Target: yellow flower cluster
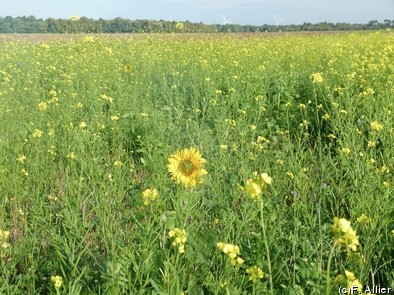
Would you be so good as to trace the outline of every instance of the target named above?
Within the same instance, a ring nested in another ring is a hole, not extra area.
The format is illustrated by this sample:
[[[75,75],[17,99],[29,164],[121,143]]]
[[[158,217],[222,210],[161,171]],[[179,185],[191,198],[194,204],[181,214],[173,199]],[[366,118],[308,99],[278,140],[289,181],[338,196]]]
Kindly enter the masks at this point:
[[[358,237],[355,230],[351,227],[351,224],[347,219],[343,218],[334,217],[334,222],[332,226],[332,228],[335,238],[335,243],[346,246],[350,249],[354,251],[356,251],[359,244]]]
[[[10,233],[9,231],[1,230],[0,231],[0,248],[4,248],[4,249],[9,247],[11,245],[8,242],[9,237]]]
[[[372,121],[370,125],[371,125],[371,129],[375,131],[379,131],[383,129],[383,125],[377,121]]]
[[[322,83],[323,81],[322,73],[315,73],[311,74],[310,78],[312,79],[312,83]]]
[[[245,189],[250,198],[254,199],[258,199],[261,195],[264,187],[272,183],[272,178],[266,173],[261,173],[259,176],[256,171],[254,173],[255,177],[251,179],[248,179],[245,186]]]
[[[179,21],[176,25],[176,29],[181,30],[184,28],[184,24],[180,22]]]
[[[241,265],[244,263],[244,258],[243,260],[240,256],[240,250],[239,246],[231,244],[223,243],[224,242],[219,242],[218,241],[217,246],[222,252],[228,256],[231,264],[232,265],[234,266]]]
[[[38,103],[38,106],[39,110],[43,112],[47,110],[47,103],[45,102],[42,102]]]
[[[76,159],[76,156],[74,152],[69,152],[71,153],[68,153],[66,157],[70,159]]]
[[[116,160],[113,165],[115,166],[113,167],[119,168],[123,166],[123,163],[121,161],[117,160]]]
[[[168,236],[173,239],[172,245],[174,246],[178,246],[178,252],[180,253],[184,253],[185,251],[185,245],[187,238],[187,234],[185,230],[186,229],[173,228],[173,229],[169,231]]]
[[[148,189],[144,190],[142,194],[143,203],[146,207],[147,206],[153,201],[157,198],[158,194],[158,193],[157,189],[153,188],[155,189]]]
[[[40,138],[42,135],[43,133],[44,132],[38,129],[35,129],[32,134],[33,138]]]
[[[359,217],[357,218],[357,222],[362,224],[366,224],[371,222],[371,218],[366,215],[364,213]]]
[[[264,277],[264,273],[261,268],[257,267],[258,266],[254,266],[247,269],[246,268],[246,272],[249,276],[249,280],[253,281],[253,284]]]
[[[74,15],[70,17],[70,20],[76,22],[74,21],[78,21],[80,18],[80,16],[78,16]]]
[[[334,284],[342,286],[346,286],[347,290],[347,294],[362,294],[363,286],[360,282],[356,277],[354,273],[347,270],[345,270],[345,274],[341,274],[336,277],[333,282]],[[357,292],[355,293],[352,292]]]
[[[56,289],[60,289],[63,283],[63,278],[61,276],[55,275],[57,276],[52,276],[51,279],[51,281],[54,285]]]
[[[344,147],[340,149],[340,153],[343,154],[349,154],[351,151],[351,149],[346,147]]]
[[[26,156],[24,155],[19,155],[17,159],[17,161],[21,163],[22,164],[24,164],[26,160]]]

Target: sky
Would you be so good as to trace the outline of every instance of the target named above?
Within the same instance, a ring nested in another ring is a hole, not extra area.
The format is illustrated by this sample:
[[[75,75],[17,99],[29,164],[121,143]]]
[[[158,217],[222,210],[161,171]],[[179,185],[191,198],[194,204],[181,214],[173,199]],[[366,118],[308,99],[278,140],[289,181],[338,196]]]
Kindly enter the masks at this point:
[[[63,18],[67,19],[75,15],[98,19],[98,18],[111,19],[118,17],[130,19],[170,20],[179,21],[202,22],[208,24],[221,24],[225,21],[244,25],[283,24],[301,24],[305,22],[317,23],[326,21],[328,22],[367,23],[371,20],[382,22],[386,19],[394,20],[394,0],[300,0],[296,1],[290,0],[10,0],[0,0],[0,16],[28,16],[33,15],[38,18]]]

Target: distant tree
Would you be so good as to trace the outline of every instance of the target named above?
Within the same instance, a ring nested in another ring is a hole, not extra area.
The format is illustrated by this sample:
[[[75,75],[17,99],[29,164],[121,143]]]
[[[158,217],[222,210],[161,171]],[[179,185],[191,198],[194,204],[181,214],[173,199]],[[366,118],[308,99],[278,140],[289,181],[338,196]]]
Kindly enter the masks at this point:
[[[56,20],[52,18],[48,18],[47,20],[46,18],[47,28],[47,32],[52,33],[60,33],[59,26],[59,22]]]
[[[31,15],[29,16],[14,17],[8,16],[4,17],[0,17],[0,33],[43,33],[47,32],[52,33],[151,33],[166,33],[175,32],[182,33],[205,32],[209,33],[218,32],[252,32],[301,31],[353,30],[373,30],[390,28],[394,28],[394,20],[385,19],[381,24],[376,19],[364,24],[335,23],[337,24],[324,22],[313,24],[309,22],[305,22],[301,25],[268,25],[266,24],[259,26],[232,24],[215,24],[209,25],[201,22],[197,23],[193,23],[187,20],[181,23],[185,26],[182,30],[177,29],[177,22],[173,21],[159,20],[134,20],[121,18],[109,19],[109,20],[101,18],[97,20],[85,17],[74,17],[71,19],[59,19],[49,18],[45,20],[37,18]]]
[[[386,28],[390,28],[392,25],[392,21],[388,19],[385,19],[384,21],[384,25]]]
[[[372,29],[376,29],[379,24],[380,23],[376,20],[372,20],[368,22],[367,27]]]

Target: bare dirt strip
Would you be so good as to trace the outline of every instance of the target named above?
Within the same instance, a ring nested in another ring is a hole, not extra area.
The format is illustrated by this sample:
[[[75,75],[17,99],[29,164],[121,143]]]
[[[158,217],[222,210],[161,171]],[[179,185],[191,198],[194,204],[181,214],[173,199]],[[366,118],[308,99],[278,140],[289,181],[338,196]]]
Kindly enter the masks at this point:
[[[96,33],[88,34],[49,34],[51,33],[43,34],[0,34],[0,42],[16,42],[20,41],[37,42],[43,42],[64,40],[65,41],[83,38],[90,36],[101,38],[130,39],[139,38],[152,38],[167,39],[178,38],[176,39],[185,38],[203,38],[210,39],[219,38],[234,37],[242,39],[247,38],[257,38],[255,37],[266,38],[292,36],[317,35],[336,34],[340,34],[352,32],[359,32],[357,31],[312,31],[314,32],[306,31],[300,32],[265,32],[243,33],[148,33],[150,34],[142,33],[105,34]]]

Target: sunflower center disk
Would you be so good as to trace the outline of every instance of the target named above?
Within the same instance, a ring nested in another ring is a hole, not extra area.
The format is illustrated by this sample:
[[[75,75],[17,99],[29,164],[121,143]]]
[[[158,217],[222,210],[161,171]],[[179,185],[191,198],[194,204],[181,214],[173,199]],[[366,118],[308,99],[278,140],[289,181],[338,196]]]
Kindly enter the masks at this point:
[[[185,160],[181,162],[179,166],[180,170],[184,176],[189,176],[194,172],[196,167],[194,165],[191,161],[187,160]]]

